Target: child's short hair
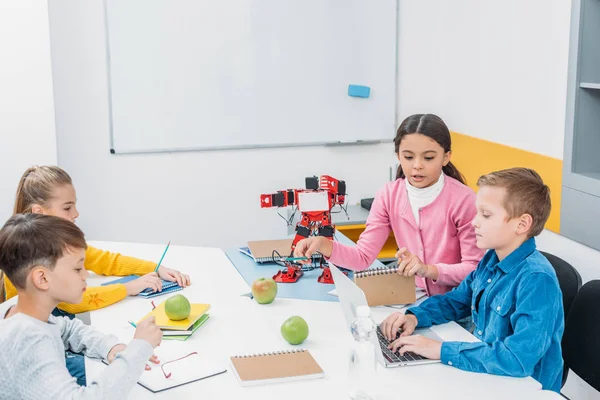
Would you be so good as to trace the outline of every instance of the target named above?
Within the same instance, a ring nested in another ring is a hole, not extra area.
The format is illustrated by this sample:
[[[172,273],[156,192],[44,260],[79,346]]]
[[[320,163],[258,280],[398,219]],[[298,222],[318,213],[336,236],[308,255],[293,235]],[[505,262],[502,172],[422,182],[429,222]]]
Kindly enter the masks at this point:
[[[478,187],[487,186],[505,187],[506,195],[503,204],[510,218],[518,217],[524,214],[530,214],[533,220],[528,236],[533,237],[539,235],[542,231],[551,211],[550,189],[543,181],[537,172],[531,169],[520,167],[496,171],[480,177],[477,183]]]
[[[24,289],[27,276],[33,267],[40,265],[52,270],[56,266],[56,262],[63,256],[66,250],[87,249],[87,245],[82,231],[70,221],[57,217],[38,214],[18,214],[11,217],[0,230],[0,267],[9,279],[17,288]]]

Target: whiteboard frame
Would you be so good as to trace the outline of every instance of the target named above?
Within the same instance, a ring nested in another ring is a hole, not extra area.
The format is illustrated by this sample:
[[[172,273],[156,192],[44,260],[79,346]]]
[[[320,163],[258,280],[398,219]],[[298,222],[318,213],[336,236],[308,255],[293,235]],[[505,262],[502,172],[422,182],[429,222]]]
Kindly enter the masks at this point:
[[[363,140],[349,141],[294,143],[260,144],[253,145],[211,146],[196,147],[152,149],[136,150],[116,150],[114,144],[114,129],[112,95],[112,89],[111,68],[108,11],[107,0],[103,0],[105,39],[106,63],[108,108],[109,120],[109,146],[110,154],[114,155],[167,153],[180,152],[218,151],[227,150],[263,149],[276,148],[307,147],[318,146],[339,146],[376,144],[393,142],[393,138],[387,139]],[[396,26],[395,69],[396,73],[394,79],[395,94],[394,109],[394,116],[395,126],[398,126],[398,71],[399,65],[398,61],[399,49],[398,50],[399,20],[398,14],[400,0],[396,0]]]

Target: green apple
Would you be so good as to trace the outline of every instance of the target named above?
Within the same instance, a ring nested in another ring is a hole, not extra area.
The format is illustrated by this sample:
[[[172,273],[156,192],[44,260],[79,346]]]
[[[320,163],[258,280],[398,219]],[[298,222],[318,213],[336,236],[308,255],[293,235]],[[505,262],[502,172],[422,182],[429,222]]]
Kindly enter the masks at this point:
[[[278,287],[276,282],[271,278],[260,277],[254,281],[251,288],[253,296],[259,304],[268,304],[272,302],[275,298],[277,294]]]
[[[191,310],[191,305],[188,299],[184,295],[178,294],[167,299],[165,303],[165,312],[168,318],[175,321],[183,320],[189,317]]]
[[[298,316],[292,316],[283,323],[281,327],[281,331],[283,338],[291,344],[296,345],[302,343],[308,336],[309,332],[309,328],[307,323],[302,317]]]

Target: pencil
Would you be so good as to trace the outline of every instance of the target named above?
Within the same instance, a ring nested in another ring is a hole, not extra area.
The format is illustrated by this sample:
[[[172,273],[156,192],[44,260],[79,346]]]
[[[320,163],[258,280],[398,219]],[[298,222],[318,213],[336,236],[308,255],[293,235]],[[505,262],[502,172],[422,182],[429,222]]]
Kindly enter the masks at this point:
[[[128,321],[130,325],[131,324],[134,328],[137,328],[137,326],[134,322],[130,321]]]
[[[154,272],[158,272],[158,270],[169,248],[171,241],[169,241],[159,261],[154,270]]]

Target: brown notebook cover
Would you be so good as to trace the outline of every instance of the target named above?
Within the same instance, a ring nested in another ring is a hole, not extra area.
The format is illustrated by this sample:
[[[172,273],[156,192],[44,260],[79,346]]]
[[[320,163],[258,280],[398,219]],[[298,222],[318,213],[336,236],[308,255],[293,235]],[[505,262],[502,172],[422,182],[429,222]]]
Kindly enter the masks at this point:
[[[271,240],[249,241],[248,246],[251,252],[255,262],[266,262],[273,261],[273,251],[276,250],[281,257],[288,257],[291,252],[291,247],[293,239],[282,239],[280,240]]]
[[[241,386],[248,386],[297,380],[320,378],[324,376],[324,372],[312,356],[308,350],[300,349],[295,350],[289,350],[245,356],[234,356],[230,358],[235,373],[239,381]]]
[[[414,276],[410,277],[405,277],[397,274],[397,268],[377,268],[354,273],[354,277],[355,283],[362,289],[366,297],[369,306],[373,306],[399,304],[408,304],[416,302],[415,281]]]
[[[250,251],[255,262],[261,263],[264,262],[273,262],[273,251],[276,250],[282,258],[290,256],[293,239],[281,239],[279,240],[271,240],[249,241],[247,244]],[[316,254],[312,258],[319,258],[320,254]]]

